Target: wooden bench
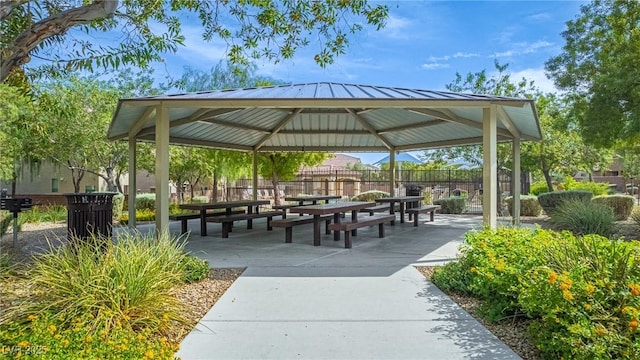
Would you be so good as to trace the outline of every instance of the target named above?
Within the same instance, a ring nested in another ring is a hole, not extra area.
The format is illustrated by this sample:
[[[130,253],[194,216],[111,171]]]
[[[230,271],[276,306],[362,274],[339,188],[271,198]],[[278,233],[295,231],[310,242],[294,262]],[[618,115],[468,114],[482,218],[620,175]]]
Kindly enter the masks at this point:
[[[181,234],[185,234],[188,230],[187,225],[187,221],[193,219],[200,219],[200,213],[187,213],[183,214],[178,214],[170,215],[168,220],[177,221],[181,221]],[[211,217],[227,215],[225,211],[219,211],[217,212],[207,212],[207,217]],[[230,214],[242,214],[246,212],[243,210],[233,210]]]
[[[222,238],[228,238],[228,234],[232,231],[233,222],[236,221],[247,220],[247,229],[252,229],[252,220],[259,218],[267,218],[267,230],[271,232],[272,228],[271,223],[274,216],[282,216],[282,211],[268,211],[269,212],[235,214],[223,216],[219,216],[207,218],[207,222],[222,223]]]
[[[390,204],[388,203],[384,203],[386,204],[382,204],[366,208],[360,210],[360,212],[369,213],[369,215],[374,215],[375,212],[389,212],[390,208]],[[399,205],[395,205],[394,207],[397,208],[394,210],[399,210]]]
[[[412,213],[413,215],[414,227],[418,227],[418,214],[421,213],[430,213],[430,221],[433,222],[434,220],[434,214],[436,210],[440,210],[442,206],[438,205],[425,205],[421,207],[419,207],[406,209],[405,211],[411,215]]]
[[[389,215],[375,215],[367,217],[361,218],[354,222],[347,222],[335,223],[329,224],[329,230],[336,231],[344,231],[345,239],[345,248],[352,248],[351,237],[351,231],[362,227],[375,225],[379,225],[379,236],[380,238],[384,237],[384,223],[388,222],[392,223],[395,222],[395,215],[387,214]]]
[[[281,227],[285,228],[285,243],[292,243],[292,230],[293,226],[305,224],[313,223],[315,217],[311,216],[303,216],[299,217],[289,218],[284,218],[280,220],[275,220],[271,221],[271,227]],[[334,215],[329,214],[320,216],[320,220],[325,221],[325,233],[330,234],[329,226]]]

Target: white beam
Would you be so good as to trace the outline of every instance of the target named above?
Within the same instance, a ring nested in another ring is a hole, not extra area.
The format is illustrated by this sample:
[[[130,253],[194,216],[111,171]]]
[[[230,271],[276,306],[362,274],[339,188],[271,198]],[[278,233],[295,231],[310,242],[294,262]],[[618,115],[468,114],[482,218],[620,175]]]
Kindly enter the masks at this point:
[[[252,196],[254,201],[257,200],[258,196],[257,192],[258,184],[258,153],[255,149],[252,154],[252,166],[252,171],[253,175],[252,180],[253,189],[252,190]]]
[[[136,155],[137,149],[137,144],[136,140],[135,135],[129,137],[129,156],[128,179],[128,227],[132,229],[136,228],[136,210],[137,179],[136,180],[137,172],[137,159]]]
[[[169,189],[169,138],[170,126],[169,122],[168,109],[164,107],[164,104],[160,103],[156,108],[156,132],[155,136],[156,154],[155,152],[156,160],[155,172],[156,188],[156,229],[157,233],[168,231],[169,201],[170,194]]]
[[[359,123],[370,133],[377,138],[390,150],[394,149],[392,145],[387,139],[385,139],[382,135],[378,134],[377,130],[363,117],[357,113],[354,109],[344,109],[351,114],[356,120]]]
[[[395,188],[396,179],[395,164],[395,149],[391,149],[390,154],[390,163],[389,161],[390,170],[389,168],[390,174],[390,196],[394,197],[395,195],[396,197]]]
[[[513,160],[512,179],[512,187],[513,207],[512,221],[515,226],[520,226],[520,213],[521,205],[520,201],[521,193],[521,174],[520,143],[520,139],[516,137],[513,139],[512,156]]]
[[[483,109],[483,221],[484,225],[493,229],[497,229],[497,193],[498,191],[497,180],[497,112],[495,104]]]

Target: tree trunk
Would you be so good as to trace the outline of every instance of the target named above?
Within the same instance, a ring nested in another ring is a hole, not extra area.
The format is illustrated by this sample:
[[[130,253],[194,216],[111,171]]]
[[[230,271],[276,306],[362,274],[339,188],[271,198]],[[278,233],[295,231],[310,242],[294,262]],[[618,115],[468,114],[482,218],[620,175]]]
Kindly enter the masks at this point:
[[[213,177],[212,197],[212,202],[215,203],[217,202],[218,196],[218,190],[219,176],[218,172],[214,172]]]
[[[109,167],[108,166],[105,170],[106,174],[105,179],[107,183],[107,191],[112,192],[114,192],[118,190],[118,188],[116,184],[114,172],[113,168]]]
[[[46,40],[55,36],[59,36],[64,34],[71,28],[80,25],[87,24],[97,19],[102,19],[112,17],[118,7],[119,1],[115,0],[94,0],[92,3],[85,5],[69,9],[41,20],[32,25],[15,38],[13,42],[13,46],[7,49],[0,58],[0,82],[3,82],[11,74],[12,70],[30,62],[30,53]],[[0,8],[0,19],[7,15],[12,9],[13,2],[3,2]]]
[[[274,194],[274,203],[275,205],[279,205],[281,204],[281,200],[279,190],[279,179],[277,173],[274,171],[272,174],[272,182]]]
[[[553,187],[552,180],[550,174],[550,169],[547,169],[543,168],[542,170],[547,186],[549,191],[553,191]]]

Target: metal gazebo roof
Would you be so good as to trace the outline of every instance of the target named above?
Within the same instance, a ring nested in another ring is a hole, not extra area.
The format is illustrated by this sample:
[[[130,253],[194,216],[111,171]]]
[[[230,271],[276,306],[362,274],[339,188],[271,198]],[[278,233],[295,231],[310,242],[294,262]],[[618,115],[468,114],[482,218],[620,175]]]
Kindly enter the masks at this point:
[[[213,91],[124,99],[120,100],[108,131],[108,138],[112,140],[135,138],[154,142],[156,130],[156,108],[160,106],[167,109],[168,114],[170,143],[250,151],[332,151],[371,152],[402,151],[481,143],[483,134],[483,110],[495,105],[497,120],[497,141],[507,141],[517,137],[523,140],[536,140],[542,138],[533,100],[447,92],[376,86],[320,82],[303,84]]]

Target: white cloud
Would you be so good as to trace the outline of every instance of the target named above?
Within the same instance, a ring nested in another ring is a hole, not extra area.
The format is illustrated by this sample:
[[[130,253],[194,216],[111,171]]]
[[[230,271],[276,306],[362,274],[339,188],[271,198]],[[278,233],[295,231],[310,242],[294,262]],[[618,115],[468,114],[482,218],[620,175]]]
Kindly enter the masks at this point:
[[[555,44],[547,41],[541,40],[532,43],[528,42],[523,42],[515,43],[511,44],[512,48],[508,50],[500,52],[493,53],[490,57],[509,57],[527,54],[537,53],[541,49],[551,47]]]
[[[456,52],[455,54],[451,55],[447,55],[439,57],[432,56],[428,58],[428,61],[433,63],[441,61],[446,61],[457,58],[464,58],[479,57],[480,55],[476,53],[470,53]]]
[[[379,34],[386,37],[396,39],[406,39],[410,38],[411,32],[407,30],[410,26],[413,23],[408,19],[392,15],[389,15],[387,20],[386,25],[383,29],[377,32]]]
[[[421,65],[421,68],[427,70],[432,70],[439,69],[448,68],[451,66],[448,64],[434,62],[430,62],[432,63],[426,63]]]
[[[550,92],[557,93],[558,91],[554,84],[552,80],[548,79],[545,74],[544,69],[540,68],[537,69],[529,68],[519,71],[513,72],[510,74],[513,81],[518,81],[524,78],[528,81],[534,81],[534,86],[535,86],[545,93]]]
[[[537,13],[525,17],[525,19],[531,22],[544,22],[549,20],[553,17],[548,13]]]

